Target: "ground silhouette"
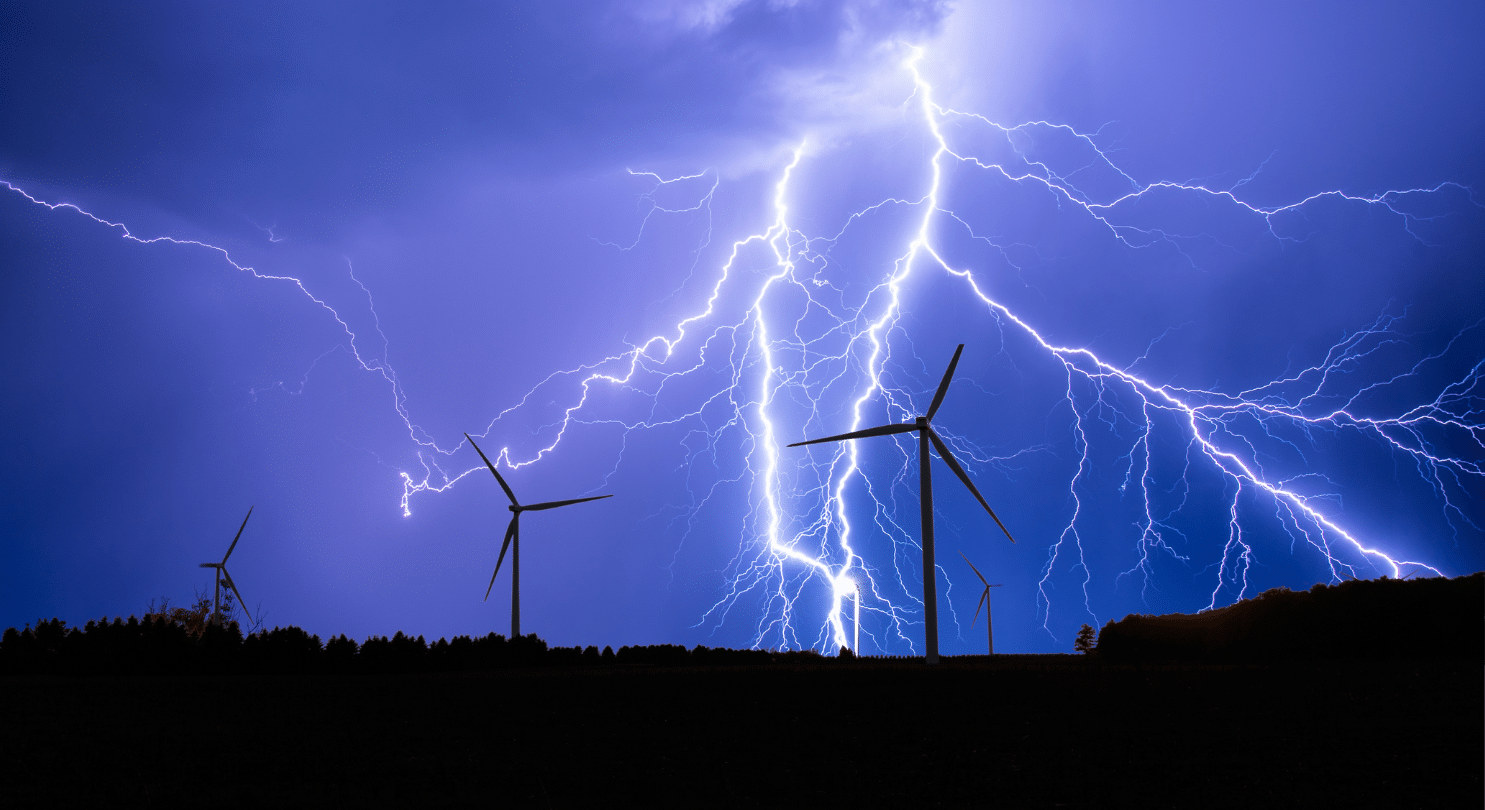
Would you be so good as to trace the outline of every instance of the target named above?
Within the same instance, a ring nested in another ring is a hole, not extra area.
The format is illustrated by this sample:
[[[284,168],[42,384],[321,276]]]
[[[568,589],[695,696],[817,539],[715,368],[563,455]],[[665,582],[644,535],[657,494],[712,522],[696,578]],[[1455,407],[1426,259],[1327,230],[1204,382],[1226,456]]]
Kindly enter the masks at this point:
[[[1229,659],[1134,656],[1109,626],[1091,655],[955,656],[929,668],[921,657],[895,659],[661,645],[604,649],[551,647],[535,636],[427,640],[401,633],[358,643],[342,635],[322,640],[292,626],[243,635],[235,625],[190,631],[154,618],[92,622],[79,629],[51,620],[0,637],[1,795],[7,806],[180,806],[208,796],[218,806],[477,804],[561,808],[625,802],[659,806],[763,807],[856,804],[864,806],[1161,807],[1343,806],[1358,807],[1479,807],[1484,748],[1480,637],[1448,639],[1447,653],[1414,657],[1344,655]],[[1345,605],[1371,592],[1348,583],[1333,589]],[[1444,589],[1478,587],[1462,577]]]
[[[1485,572],[1455,578],[1352,580],[1332,585],[1317,584],[1306,592],[1276,588],[1233,605],[1193,615],[1132,615],[1105,625],[1096,638],[1098,655],[1121,660],[1171,659],[1221,661],[1340,660],[1377,659],[1410,660],[1452,657],[1478,661],[1485,657]]]

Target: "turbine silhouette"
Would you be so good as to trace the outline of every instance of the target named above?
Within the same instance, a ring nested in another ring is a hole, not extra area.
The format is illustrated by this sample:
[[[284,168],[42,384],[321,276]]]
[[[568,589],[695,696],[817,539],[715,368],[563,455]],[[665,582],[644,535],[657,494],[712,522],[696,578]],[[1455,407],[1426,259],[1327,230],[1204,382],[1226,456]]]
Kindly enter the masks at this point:
[[[201,563],[199,567],[216,569],[214,600],[214,607],[211,622],[219,625],[221,620],[220,601],[220,590],[224,580],[235,595],[244,614],[251,622],[252,618],[246,607],[246,603],[226,568],[226,563],[234,549],[242,533],[254,507],[250,506],[249,511],[227,551],[220,563]]]
[[[861,588],[859,582],[855,587],[854,612],[853,632],[854,636],[852,650],[853,654],[859,656],[860,615],[861,597]]]
[[[921,524],[924,588],[925,630],[927,651],[926,660],[929,665],[938,663],[938,641],[933,529],[933,513],[929,446],[930,442],[953,472],[957,475],[1010,540],[1014,540],[947,447],[930,426],[930,422],[943,402],[964,346],[959,343],[926,415],[916,417],[915,422],[891,424],[818,439],[809,440],[788,445],[792,447],[870,437],[892,435],[916,431],[919,439]]]
[[[971,568],[984,586],[984,590],[977,606],[976,613],[971,626],[977,618],[981,607],[984,607],[987,617],[988,655],[994,655],[993,644],[993,625],[991,620],[990,599],[990,589],[994,587],[1002,587],[1000,583],[994,584],[988,583],[983,576],[960,550],[960,555]]]
[[[466,432],[465,437],[484,461],[511,502],[509,508],[513,515],[506,531],[496,566],[485,596],[487,601],[508,548],[512,555],[512,588],[511,639],[520,638],[519,584],[519,518],[523,511],[541,511],[611,497],[607,495],[525,505],[520,504],[511,489],[488,458]]]

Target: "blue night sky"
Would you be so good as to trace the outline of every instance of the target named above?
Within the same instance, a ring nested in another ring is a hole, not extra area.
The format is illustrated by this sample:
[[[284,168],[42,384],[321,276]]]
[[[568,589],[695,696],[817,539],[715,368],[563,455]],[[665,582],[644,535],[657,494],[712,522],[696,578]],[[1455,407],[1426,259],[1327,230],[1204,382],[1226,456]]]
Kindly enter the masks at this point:
[[[1009,544],[941,461],[934,461],[942,649],[949,654],[984,651],[983,616],[970,628],[980,588],[960,549],[993,581],[997,652],[1068,651],[1080,623],[1230,604],[1243,593],[1431,569],[1452,576],[1485,569],[1485,282],[1485,48],[1485,5],[1461,3],[1181,3],[646,0],[607,3],[3,3],[0,31],[0,419],[0,625],[138,613],[160,596],[182,604],[203,588],[250,504],[256,508],[229,566],[250,607],[322,635],[507,633],[509,575],[482,601],[508,517],[503,496],[462,435],[473,434],[524,501],[615,496],[522,519],[522,626],[555,644],[834,647],[853,632],[850,582],[862,584],[862,652],[922,652],[917,450],[910,436],[789,450],[785,444],[921,414],[958,342],[967,345],[936,425],[1018,542]]]

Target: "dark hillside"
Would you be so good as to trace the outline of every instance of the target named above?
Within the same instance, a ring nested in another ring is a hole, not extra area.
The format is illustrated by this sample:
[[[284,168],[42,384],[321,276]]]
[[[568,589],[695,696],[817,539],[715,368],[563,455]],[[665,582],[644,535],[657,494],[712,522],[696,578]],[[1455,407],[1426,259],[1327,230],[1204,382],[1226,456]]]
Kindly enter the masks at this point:
[[[916,660],[713,666],[628,665],[415,673],[267,673],[191,676],[16,676],[0,679],[0,807],[186,807],[206,800],[214,807],[812,807],[1215,808],[1294,807],[1479,808],[1482,755],[1480,669],[1466,662],[1302,662],[1249,666],[1206,664],[1118,664],[1089,655],[946,658],[938,668]]]
[[[1301,660],[1402,660],[1457,659],[1479,662],[1485,659],[1485,572],[1453,578],[1353,580],[1330,586],[1317,584],[1308,591],[1270,590],[1252,599],[1201,614],[1132,615],[1106,625],[1099,634],[1097,650],[1101,657],[1119,660],[1171,659],[1246,662]]]
[[[536,636],[425,640],[422,636],[320,639],[294,626],[242,635],[234,625],[198,631],[155,619],[100,621],[72,629],[55,620],[3,634],[0,652],[0,807],[186,806],[204,800],[222,807],[498,806],[503,807],[972,807],[1479,807],[1485,746],[1485,696],[1480,687],[1481,574],[1460,579],[1347,584],[1306,593],[1277,592],[1198,617],[1135,617],[1107,626],[1095,655],[948,656],[932,669],[919,658],[892,659],[664,645],[606,650],[551,647]],[[1402,629],[1425,618],[1434,622],[1410,637]]]

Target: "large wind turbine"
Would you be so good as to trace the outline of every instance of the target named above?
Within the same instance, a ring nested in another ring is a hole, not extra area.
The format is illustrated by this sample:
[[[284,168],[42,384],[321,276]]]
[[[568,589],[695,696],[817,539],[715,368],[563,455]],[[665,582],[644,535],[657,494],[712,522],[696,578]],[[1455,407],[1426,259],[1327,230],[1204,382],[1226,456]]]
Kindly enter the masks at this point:
[[[980,599],[972,625],[977,618],[981,607],[985,608],[987,619],[988,653],[994,656],[993,643],[993,625],[991,620],[990,599],[990,589],[994,587],[1002,587],[1000,583],[994,584],[988,583],[983,576],[961,551],[958,551],[980,580],[984,586],[984,590]]]
[[[249,511],[227,551],[220,563],[202,563],[199,567],[216,569],[215,580],[214,607],[211,622],[219,625],[221,620],[220,605],[220,591],[224,580],[229,588],[233,591],[244,614],[251,622],[251,616],[246,607],[246,603],[226,569],[226,563],[239,539],[252,512],[253,507],[251,505]]]
[[[938,662],[938,641],[933,528],[933,515],[929,443],[971,492],[1009,539],[1014,540],[947,447],[931,428],[929,423],[943,402],[964,346],[959,344],[926,415],[916,417],[915,421],[887,425],[787,445],[792,447],[870,437],[891,435],[916,431],[919,439],[920,470],[921,542],[923,562],[927,663],[931,665]]]
[[[508,548],[512,555],[512,584],[511,639],[520,638],[519,581],[519,519],[522,512],[544,510],[611,497],[607,495],[525,505],[520,504],[511,489],[488,458],[466,433],[466,438],[484,461],[511,502],[509,508],[513,515],[506,532],[495,570],[485,596],[487,601]]]

